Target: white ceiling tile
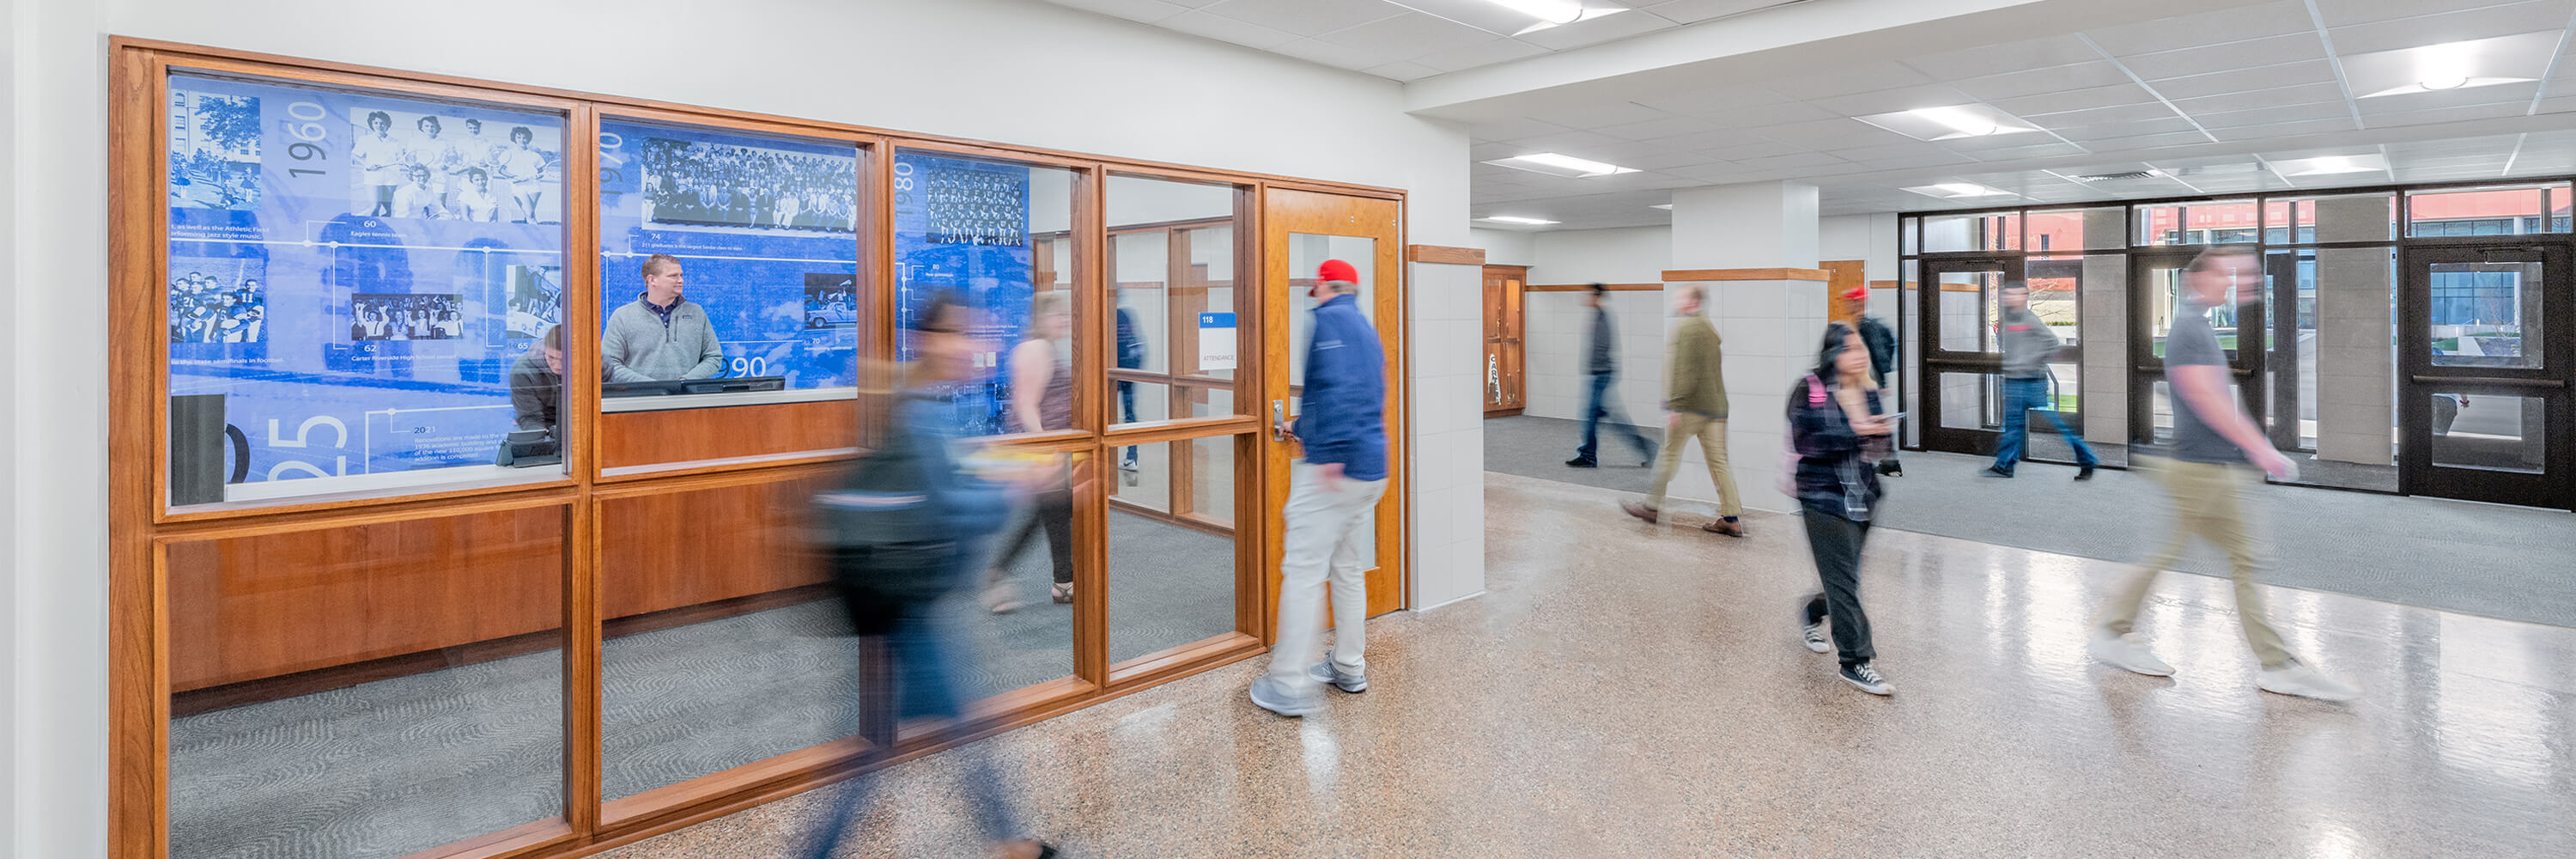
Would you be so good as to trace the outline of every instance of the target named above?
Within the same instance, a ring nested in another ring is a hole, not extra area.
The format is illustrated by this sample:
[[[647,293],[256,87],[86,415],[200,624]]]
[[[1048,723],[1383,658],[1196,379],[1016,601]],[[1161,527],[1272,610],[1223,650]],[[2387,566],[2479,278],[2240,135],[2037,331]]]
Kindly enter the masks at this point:
[[[1487,40],[1414,57],[1411,61],[1446,72],[1456,71],[1547,54],[1545,49],[1505,37],[1493,36]]]
[[[2527,108],[2539,90],[2539,84],[2534,82],[2465,88],[2446,91],[2406,94],[2359,99],[2355,103],[2367,121],[2369,117],[2379,114],[2407,113],[2445,108],[2457,108],[2509,103]]]
[[[1301,38],[1298,34],[1211,14],[1204,11],[1193,11],[1155,22],[1158,26],[1178,31],[1262,49],[1274,49]]]
[[[1645,177],[1636,183],[1641,188],[1668,190],[1678,188],[1694,187],[1705,184],[1701,181],[1668,173],[1656,172],[1648,172],[1630,175]]]
[[[1696,152],[1666,152],[1639,156],[1620,165],[1649,171],[1664,170],[1679,167],[1711,163],[1721,160]]]
[[[1477,46],[1491,39],[1492,33],[1421,13],[1408,13],[1377,20],[1333,32],[1317,38],[1322,41],[1376,53],[1389,54],[1398,59],[1409,59]]]
[[[1782,0],[1668,0],[1661,2],[1647,1],[1633,4],[1649,12],[1677,22],[1688,23],[1753,11],[1780,4]]]
[[[1688,116],[1666,116],[1643,121],[1596,127],[1591,129],[1604,134],[1631,140],[1649,140],[1717,130],[1719,126],[1714,122],[1703,118]]]
[[[1055,4],[1142,22],[1151,23],[1189,11],[1190,6],[1163,0],[1049,0]]]
[[[1806,152],[1741,160],[1733,162],[1740,166],[1764,170],[1791,168],[1829,167],[1839,165],[1851,165],[1850,161],[1827,154],[1815,152]]]
[[[1527,111],[1531,117],[1572,128],[1590,129],[1657,120],[1682,118],[1661,110],[1632,102],[1601,99],[1560,106],[1536,108]]]
[[[1795,99],[1761,86],[1745,85],[1730,86],[1712,85],[1702,88],[1679,89],[1674,91],[1642,93],[1631,97],[1633,101],[1677,113],[1692,114],[1711,114],[1753,106],[1787,103]]]
[[[1767,140],[1758,142],[1706,150],[1706,154],[1718,159],[1730,161],[1789,154],[1797,152],[1808,151],[1811,147]]]
[[[1565,131],[1557,133],[1513,140],[1508,142],[1524,147],[1528,153],[1553,152],[1580,156],[1580,151],[1589,147],[1613,145],[1627,142],[1616,138],[1587,131]]]
[[[2330,27],[2416,16],[2428,12],[2425,0],[2316,0],[2317,9],[2324,22]],[[2515,0],[2453,0],[2447,4],[2450,8],[2467,8],[2503,4]]]
[[[2176,100],[2173,105],[2187,115],[2196,115],[2206,112],[2222,112],[2329,102],[2342,102],[2345,97],[2343,87],[2335,83],[2317,83]]]
[[[1636,159],[1662,153],[1652,146],[1643,142],[1635,141],[1625,141],[1619,143],[1585,147],[1585,157],[1626,167],[1637,168]]]
[[[2380,128],[2523,116],[2527,109],[2527,102],[2447,108],[2413,112],[2367,115],[2364,120],[2370,128]]]
[[[1993,162],[2032,158],[2053,157],[2086,154],[2088,150],[2076,144],[2057,142],[2047,142],[2030,145],[1983,150],[1965,153],[1981,161]]]
[[[2192,118],[2204,127],[2212,129],[2229,128],[2297,121],[2340,118],[2349,119],[2352,114],[2347,104],[2341,100],[2303,105],[2195,114]]]
[[[2072,65],[1987,76],[1956,81],[1954,86],[1980,99],[1992,101],[2130,83],[2131,79],[2112,63],[2098,61]]]
[[[2077,37],[2070,34],[2047,37],[1904,59],[1906,65],[1940,80],[1956,80],[2065,65],[2098,60],[2101,56]]]
[[[1407,82],[1442,74],[1441,70],[1409,61],[1399,61],[1362,70],[1366,73],[1395,80]]]
[[[2179,49],[2208,44],[2216,33],[2239,39],[2289,34],[2313,30],[2314,24],[2303,0],[2277,0],[2273,2],[2089,30],[2085,34],[2116,56]]]
[[[2545,114],[2576,113],[2576,95],[2548,98],[2542,100],[2538,103],[2536,113]]]
[[[1856,162],[1874,169],[1891,170],[1976,163],[1974,159],[1944,151],[1865,159]]]
[[[2337,118],[2217,129],[2210,129],[2210,133],[2223,142],[2258,142],[2274,138],[2286,138],[2314,134],[2356,131],[2356,127],[2350,118]]]
[[[1668,170],[1662,172],[1704,182],[1721,183],[1736,181],[1752,171],[1731,163],[1715,163],[1713,164],[1687,166]]]
[[[1894,158],[1944,152],[1932,143],[1910,141],[1902,143],[1856,146],[1828,145],[1826,150],[1839,157],[1853,161]]]
[[[2094,108],[2052,113],[2023,115],[2026,119],[2045,128],[2173,118],[2177,116],[2172,109],[2159,101],[2137,104]]]
[[[1942,84],[1928,84],[1881,91],[1817,99],[1809,103],[1825,110],[1849,117],[1925,108],[1966,104],[1977,100],[1955,88]]]
[[[1609,42],[1675,26],[1674,22],[1651,12],[1633,11],[1604,16],[1521,35],[1517,39],[1550,49],[1559,51]]]
[[[2210,137],[2198,131],[2191,131],[2126,138],[2085,141],[2087,148],[2097,152],[2131,152],[2177,146],[2205,144],[2211,142]]]
[[[1525,117],[1516,117],[1475,124],[1469,128],[1472,137],[1490,141],[1509,141],[1549,134],[1561,133],[1572,129]]]
[[[2160,119],[2135,120],[2049,128],[2061,137],[2073,142],[2082,143],[2099,140],[2109,140],[2159,134],[2194,132],[2195,128],[2190,120],[2179,117],[2168,117]]]
[[[1751,130],[1723,128],[1648,141],[1658,149],[1665,152],[1707,152],[1753,145],[1775,146],[1780,145]]]
[[[1369,22],[1400,15],[1420,15],[1381,0],[1225,0],[1202,7],[1200,12],[1304,36],[1316,36]]]
[[[1993,106],[2018,116],[2028,117],[2077,110],[2156,103],[2155,94],[2133,83],[2123,83],[2117,85],[2074,90],[1992,101]]]
[[[1395,51],[1341,45],[1310,38],[1295,41],[1274,50],[1279,53],[1315,63],[1351,70],[1361,70],[1401,60],[1406,54]]]
[[[2152,81],[2148,85],[2168,99],[2176,100],[2198,98],[2245,91],[2269,89],[2306,84],[2335,82],[2336,78],[2332,65],[2320,60],[2301,62]]]
[[[1909,142],[1915,139],[1853,119],[1837,117],[1833,118],[1765,127],[1758,131],[1763,137],[1783,143],[1815,148],[1839,145],[1888,145]]]
[[[1769,88],[1795,98],[1810,99],[1877,91],[1935,82],[1922,73],[1893,62],[1881,61],[1798,76],[1794,78],[1770,83]]]
[[[2306,32],[2123,57],[2120,61],[2141,78],[2152,81],[2237,69],[2262,67],[2303,60],[2322,60],[2325,56],[2324,43],[2311,31]]]
[[[2337,52],[2345,55],[2531,32],[2564,30],[2569,24],[2571,11],[2568,4],[2552,0],[2454,10],[2363,24],[2330,27],[2329,32]],[[2428,13],[2441,4],[2427,4]]]
[[[1777,104],[1748,106],[1706,115],[1723,126],[1737,128],[1762,128],[1786,123],[1845,118],[1840,115],[1805,102],[1786,102]]]

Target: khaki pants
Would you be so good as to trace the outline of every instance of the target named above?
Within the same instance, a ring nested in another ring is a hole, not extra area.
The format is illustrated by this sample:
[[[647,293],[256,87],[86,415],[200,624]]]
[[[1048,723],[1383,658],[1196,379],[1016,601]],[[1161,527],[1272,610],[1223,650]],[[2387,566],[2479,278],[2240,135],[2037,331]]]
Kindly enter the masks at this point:
[[[1678,423],[1673,423],[1656,460],[1652,488],[1646,500],[1647,507],[1660,510],[1666,499],[1667,487],[1677,468],[1686,442],[1694,437],[1698,439],[1713,483],[1720,495],[1720,516],[1734,517],[1742,513],[1739,495],[1728,468],[1726,421],[1685,412],[1678,414]]]
[[[2246,466],[2141,458],[2138,462],[2161,482],[2174,504],[2174,532],[2153,554],[2131,570],[2107,610],[2102,626],[2113,634],[2128,634],[2157,574],[2172,564],[2192,536],[2199,536],[2228,552],[2239,620],[2248,645],[2265,667],[2279,667],[2292,659],[2278,634],[2269,624],[2255,580],[2268,562],[2269,547],[2253,517],[2253,491],[2261,482],[2258,472]]]

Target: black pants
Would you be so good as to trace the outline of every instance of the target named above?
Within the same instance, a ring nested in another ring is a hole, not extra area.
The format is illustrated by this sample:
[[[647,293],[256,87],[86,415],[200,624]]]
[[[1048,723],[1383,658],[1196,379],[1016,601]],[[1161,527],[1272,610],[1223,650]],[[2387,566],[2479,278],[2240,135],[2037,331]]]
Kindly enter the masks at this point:
[[[1043,524],[1053,566],[1053,581],[1058,584],[1070,584],[1073,579],[1071,560],[1072,539],[1071,530],[1072,502],[1070,486],[1059,486],[1038,492],[1031,516],[1013,536],[1003,544],[1004,548],[996,558],[993,569],[1006,570],[1012,566]]]
[[[1803,519],[1823,589],[1809,598],[1804,616],[1810,624],[1831,616],[1830,633],[1842,664],[1848,666],[1870,662],[1875,658],[1869,623],[1860,603],[1858,573],[1860,558],[1870,523],[1855,522],[1810,505],[1805,507]]]

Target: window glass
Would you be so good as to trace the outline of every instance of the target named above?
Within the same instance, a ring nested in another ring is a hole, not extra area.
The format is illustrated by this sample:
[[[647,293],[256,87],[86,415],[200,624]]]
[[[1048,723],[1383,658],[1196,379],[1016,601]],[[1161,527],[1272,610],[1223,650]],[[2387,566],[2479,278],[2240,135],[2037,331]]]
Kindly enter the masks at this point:
[[[912,357],[912,318],[941,293],[953,293],[981,312],[976,334],[994,349],[978,356],[979,376],[952,390],[958,425],[975,435],[1073,428],[1072,373],[1077,372],[1071,299],[1077,263],[1072,231],[1077,175],[1071,170],[918,152],[898,152],[893,160],[894,247],[898,294],[899,358]],[[1014,362],[1028,369],[1038,387],[1016,402]]]
[[[2439,467],[2539,474],[2545,470],[2548,408],[2545,399],[2453,391],[2430,392],[2431,463]]]
[[[2501,187],[2432,192],[2411,192],[2406,196],[2408,235],[2416,237],[2531,234],[2569,232],[2570,190],[2566,183],[2537,186]]]
[[[847,394],[854,389],[861,298],[857,283],[857,150],[847,145],[610,120],[600,132],[600,197],[603,408],[608,410],[790,400]]]
[[[2495,261],[2491,262],[2436,262],[2429,265],[2431,363],[2438,366],[2540,368],[2542,348],[2543,264],[2537,261]]]
[[[173,506],[282,500],[325,493],[386,493],[429,484],[559,477],[560,367],[542,344],[563,308],[562,117],[246,81],[172,76],[167,104],[170,501]]]
[[[1976,213],[1978,214],[1929,216],[1923,220],[1923,248],[1925,252],[1946,252],[2020,249],[2021,245],[2021,216],[2017,213]]]
[[[2137,206],[2134,213],[2135,243],[2140,246],[2161,246],[2254,243],[2261,234],[2261,217],[2253,200],[2224,201]]]

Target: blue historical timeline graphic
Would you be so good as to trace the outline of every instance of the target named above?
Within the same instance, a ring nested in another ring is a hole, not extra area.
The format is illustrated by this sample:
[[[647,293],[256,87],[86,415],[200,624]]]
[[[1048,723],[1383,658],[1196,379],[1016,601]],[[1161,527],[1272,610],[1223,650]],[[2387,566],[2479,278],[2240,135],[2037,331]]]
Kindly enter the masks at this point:
[[[170,394],[222,394],[225,420],[249,441],[245,482],[334,477],[492,463],[498,443],[514,424],[506,372],[560,312],[563,119],[559,117],[247,82],[173,76],[168,90]]]
[[[856,368],[857,152],[851,147],[663,126],[604,122],[599,143],[602,320],[644,292],[642,265],[653,254],[669,254],[682,263],[684,298],[705,308],[723,349],[726,377],[782,376],[789,390],[854,386]]]
[[[902,329],[909,331],[914,317],[940,292],[953,292],[984,312],[982,337],[1007,351],[1024,329],[1032,296],[1035,258],[1030,233],[1030,167],[911,153],[898,153],[893,165],[894,239]],[[997,434],[1002,431],[1001,406],[1008,398],[1008,374],[995,366],[980,378],[962,386],[955,396],[956,419],[972,434]],[[910,359],[913,348],[908,334],[901,343],[901,358]]]

